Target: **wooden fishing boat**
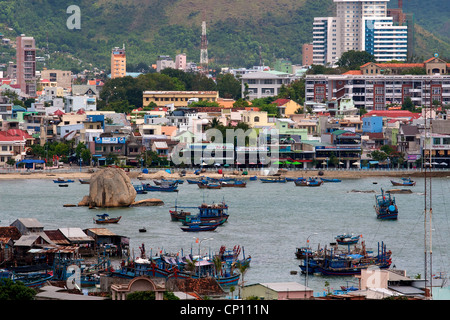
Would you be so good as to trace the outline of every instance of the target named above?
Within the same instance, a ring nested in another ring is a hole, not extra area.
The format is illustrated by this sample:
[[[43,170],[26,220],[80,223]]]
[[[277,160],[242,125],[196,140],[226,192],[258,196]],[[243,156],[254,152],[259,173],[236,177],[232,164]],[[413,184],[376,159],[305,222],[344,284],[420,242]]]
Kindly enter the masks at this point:
[[[133,186],[135,189],[137,194],[147,194],[147,192],[144,188],[143,185],[133,185]]]
[[[214,231],[219,225],[220,224],[208,225],[204,225],[194,224],[192,225],[185,226],[179,227],[185,232],[197,232],[210,231]]]
[[[335,237],[336,242],[341,245],[352,245],[358,243],[360,238],[360,235],[347,234],[343,234]]]
[[[286,183],[286,179],[284,178],[260,178],[260,181],[263,183]]]
[[[196,185],[201,189],[206,189],[208,187],[208,183],[206,182],[201,182]]]
[[[90,184],[90,180],[79,179],[79,182],[82,184]]]
[[[98,215],[96,215],[100,218],[96,219],[94,217],[94,223],[99,224],[106,224],[117,223],[120,221],[121,217],[121,216],[113,218],[110,218],[108,214],[104,213],[106,214]]]
[[[401,182],[397,182],[392,180],[390,180],[393,186],[415,186],[416,184],[417,183],[409,178],[403,178],[400,180],[402,180]]]
[[[375,195],[375,204],[374,206],[377,216],[378,219],[387,220],[396,220],[398,217],[398,209],[395,201],[395,197],[392,197],[390,193],[385,194],[383,189],[381,189],[381,194],[379,195]]]
[[[295,185],[298,186],[316,187],[317,187],[321,186],[324,182],[322,180],[310,178],[307,180],[298,180],[294,181]]]
[[[73,183],[74,181],[75,180],[60,178],[58,178],[52,181],[55,183]]]
[[[219,182],[218,184],[214,183],[208,183],[206,188],[209,189],[221,189],[222,187],[222,186]]]
[[[163,192],[178,192],[177,187],[178,189],[178,185],[177,184],[169,185],[165,185],[161,184],[160,186],[153,186],[149,184],[143,184],[143,189],[146,191],[154,192],[158,191]]]
[[[199,206],[195,207],[175,206],[175,210],[169,210],[171,217],[172,221],[183,221],[191,217],[191,211],[183,211],[186,209],[190,210],[191,209],[198,209],[198,214],[196,214],[200,219],[202,221],[218,220],[225,219],[227,220],[229,216],[228,211],[228,206],[223,202],[216,204],[217,203],[209,204],[203,203]]]
[[[221,218],[209,220],[204,220],[203,222],[197,214],[196,216],[192,216],[186,217],[186,218],[183,222],[182,220],[182,225],[186,226],[193,225],[209,226],[214,225],[220,225],[224,224],[227,220],[226,218]]]
[[[334,179],[321,178],[323,177],[319,178],[324,182],[335,182],[333,183],[341,182],[341,179],[333,178]]]
[[[246,186],[246,182],[237,180],[238,181],[225,182],[221,182],[222,187],[228,187],[245,188]]]
[[[258,179],[257,176],[253,176],[248,179],[251,181],[256,181]]]
[[[66,184],[58,184],[59,187],[67,187],[70,185]]]

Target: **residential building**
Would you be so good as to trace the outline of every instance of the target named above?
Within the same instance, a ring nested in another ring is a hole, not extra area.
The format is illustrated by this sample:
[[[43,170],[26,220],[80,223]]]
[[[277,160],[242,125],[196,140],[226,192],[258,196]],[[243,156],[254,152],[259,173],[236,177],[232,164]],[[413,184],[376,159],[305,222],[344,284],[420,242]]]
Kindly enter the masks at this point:
[[[111,79],[122,77],[126,76],[126,56],[125,47],[122,48],[116,47],[112,49],[111,58]]]
[[[16,38],[16,70],[17,82],[20,88],[23,95],[27,97],[36,97],[37,84],[36,83],[36,54],[35,39],[32,37],[27,37],[23,34]]]
[[[66,89],[71,89],[72,85],[72,73],[71,71],[59,70],[49,70],[45,69],[41,71],[41,80],[46,79],[50,81],[50,82],[54,82],[56,83],[56,87],[60,87]]]
[[[243,74],[240,78],[241,82],[241,86],[242,98],[248,98],[248,100],[252,100],[256,98],[261,98],[273,96],[278,95],[280,91],[282,85],[288,85],[296,78],[288,73],[274,71],[260,71]]]
[[[355,105],[358,109],[373,110],[385,110],[387,104],[393,104],[402,105],[406,97],[410,97],[415,106],[430,106],[436,101],[445,105],[450,103],[450,75],[443,75],[439,74],[429,75],[385,75],[365,74],[319,75],[307,75],[305,86],[305,103],[335,100],[339,103],[346,96],[352,98]]]
[[[184,71],[186,69],[187,63],[186,59],[186,55],[187,54],[184,53],[176,55],[175,62],[175,69],[182,70]]]
[[[377,61],[386,61],[393,60],[406,61],[407,57],[408,29],[408,25],[394,25],[393,18],[387,16],[387,4],[390,0],[367,1],[369,0],[334,0],[336,7],[336,17],[315,17],[313,25],[313,63],[325,65],[328,64],[334,65],[343,53],[351,50],[358,51],[367,51],[371,53],[376,57]]]
[[[151,102],[155,103],[159,107],[163,107],[172,103],[174,108],[187,107],[189,103],[187,103],[193,99],[198,99],[198,101],[205,101],[216,102],[219,97],[218,91],[143,91],[143,105],[144,107],[148,106]]]
[[[307,43],[309,44],[303,44],[302,49],[302,65],[305,66],[309,66],[313,64],[313,44],[311,43]]]
[[[309,299],[313,298],[313,289],[296,282],[279,282],[275,283],[257,283],[250,285],[243,286],[241,295],[242,299],[246,299],[252,297],[256,297],[260,299],[267,300],[290,300]]]
[[[0,131],[0,167],[4,167],[8,165],[6,163],[10,158],[17,162],[24,159],[26,155],[26,149],[32,145],[34,138],[26,132],[22,130],[18,129],[10,129],[6,131]]]
[[[295,114],[298,109],[304,109],[301,105],[294,101],[290,99],[278,99],[273,102],[273,103],[277,105],[279,112],[282,117],[290,117],[290,116]]]
[[[156,71],[159,72],[164,69],[166,68],[170,68],[174,69],[176,68],[176,64],[170,56],[165,55],[162,55],[158,56],[158,59],[156,63]]]

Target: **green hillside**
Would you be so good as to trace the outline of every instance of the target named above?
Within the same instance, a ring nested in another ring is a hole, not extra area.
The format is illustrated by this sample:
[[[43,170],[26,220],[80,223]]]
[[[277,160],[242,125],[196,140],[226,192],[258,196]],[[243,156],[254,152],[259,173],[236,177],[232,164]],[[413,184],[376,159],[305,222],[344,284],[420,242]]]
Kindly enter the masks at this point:
[[[79,70],[91,64],[100,68],[109,69],[111,47],[126,45],[127,61],[130,67],[139,63],[151,64],[155,63],[158,55],[175,55],[182,52],[186,53],[189,61],[198,62],[200,54],[201,22],[204,18],[207,22],[208,51],[211,66],[249,67],[258,64],[260,52],[265,65],[272,65],[275,58],[289,58],[294,63],[301,63],[301,44],[312,41],[312,23],[315,16],[331,16],[333,9],[333,0],[259,0],[255,1],[231,0],[202,1],[198,0],[39,0],[0,0],[0,32],[12,38],[23,33],[35,37],[38,47],[43,49],[40,55],[49,54],[50,58],[47,62],[47,67]],[[404,0],[404,8],[414,10],[418,30],[416,55],[427,57],[438,51],[441,57],[450,57],[449,20],[448,14],[449,1],[427,0],[427,10],[421,10],[420,0]],[[66,26],[66,21],[72,15],[65,12],[69,5],[79,5],[81,12],[81,30],[69,30]],[[11,61],[13,53],[5,48],[0,62]],[[391,6],[396,6],[396,0],[392,0]]]

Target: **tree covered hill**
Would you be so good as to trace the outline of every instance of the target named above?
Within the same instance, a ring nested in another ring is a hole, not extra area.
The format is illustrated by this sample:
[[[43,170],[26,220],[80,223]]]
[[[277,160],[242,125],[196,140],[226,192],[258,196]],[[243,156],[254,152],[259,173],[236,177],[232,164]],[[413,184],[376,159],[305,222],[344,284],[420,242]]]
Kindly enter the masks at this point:
[[[38,47],[43,49],[42,54],[51,54],[46,67],[78,69],[90,64],[102,68],[109,69],[111,48],[126,45],[128,65],[149,64],[155,63],[158,55],[169,55],[173,57],[178,53],[186,53],[189,61],[198,62],[200,56],[201,22],[204,18],[207,23],[208,50],[211,66],[247,67],[259,64],[260,55],[265,65],[272,65],[276,58],[288,58],[294,63],[301,63],[301,45],[312,41],[312,24],[315,16],[332,16],[334,6],[332,0],[257,0],[253,1],[237,0],[127,0],[0,0],[0,32],[11,37],[23,34],[35,37]],[[450,25],[448,16],[450,1],[427,0],[427,10],[423,10],[420,0],[404,0],[405,10],[414,10],[417,26],[416,48],[415,53],[419,56],[429,57],[435,52],[439,52],[441,57],[450,57],[449,31]],[[72,13],[65,12],[70,5],[78,5],[81,11],[81,30],[69,30],[65,24]],[[6,52],[0,59],[11,60],[11,52]],[[397,0],[391,0],[391,8],[397,5]]]

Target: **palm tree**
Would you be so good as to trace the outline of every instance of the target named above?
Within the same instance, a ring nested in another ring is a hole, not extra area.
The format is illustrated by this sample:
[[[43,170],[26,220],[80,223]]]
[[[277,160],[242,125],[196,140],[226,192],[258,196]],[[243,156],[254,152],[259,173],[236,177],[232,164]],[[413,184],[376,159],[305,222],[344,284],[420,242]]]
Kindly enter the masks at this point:
[[[241,288],[243,288],[244,284],[244,275],[248,268],[249,268],[249,264],[242,264],[241,262],[237,262],[236,266],[237,266],[238,269],[240,274],[242,275],[241,280]]]

